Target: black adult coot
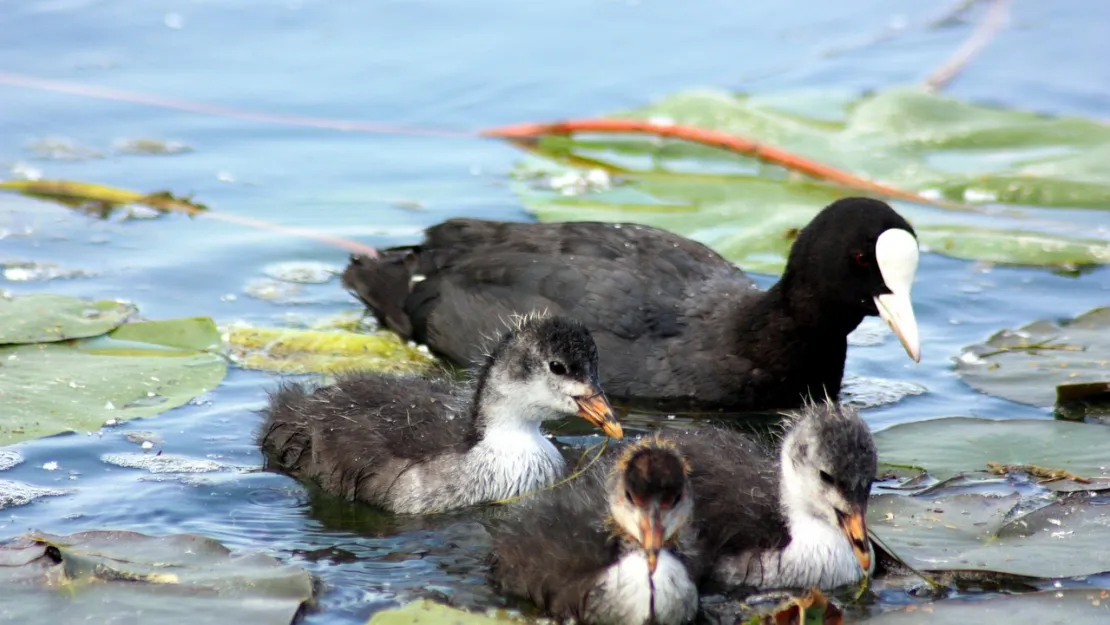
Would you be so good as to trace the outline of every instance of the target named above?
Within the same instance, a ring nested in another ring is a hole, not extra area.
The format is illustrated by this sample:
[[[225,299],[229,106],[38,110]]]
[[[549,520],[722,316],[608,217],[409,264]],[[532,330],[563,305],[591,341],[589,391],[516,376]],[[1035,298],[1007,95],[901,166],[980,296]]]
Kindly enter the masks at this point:
[[[736,431],[712,428],[663,435],[692,463],[691,481],[695,499],[698,552],[713,555],[702,581],[721,585],[769,589],[818,587],[829,589],[857,582],[871,567],[871,554],[865,520],[870,489],[877,471],[877,455],[869,428],[853,408],[831,402],[809,403],[790,417],[780,450],[775,453]]]
[[[592,331],[601,353],[602,382],[609,397],[627,403],[679,409],[750,411],[798,407],[805,397],[839,396],[849,334],[867,315],[879,315],[888,322],[913,360],[919,361],[919,340],[910,295],[918,260],[918,244],[912,227],[885,202],[864,198],[846,198],[829,205],[799,232],[781,279],[767,291],[760,291],[740,269],[703,245],[662,230],[634,224],[583,222],[537,224],[454,219],[428,229],[422,244],[388,249],[378,258],[353,256],[342,283],[357,295],[382,324],[463,366],[481,360],[483,346],[473,339],[492,332],[509,314],[545,311],[578,319]]]
[[[509,517],[494,526],[492,581],[502,592],[530,599],[549,615],[561,620],[574,619],[581,624],[632,625],[676,625],[692,621],[698,610],[698,595],[685,550],[693,548],[686,529],[694,511],[686,463],[672,446],[651,438],[626,446],[610,469],[595,469],[569,483],[517,503]]]
[[[563,318],[524,318],[516,328],[504,334],[482,365],[473,391],[445,376],[394,375],[363,372],[343,375],[335,384],[311,391],[300,384],[286,384],[273,394],[259,441],[269,466],[302,479],[315,481],[327,492],[401,513],[431,513],[507,498],[550,485],[566,473],[565,459],[539,429],[542,422],[577,414],[615,438],[622,438],[622,431],[599,385],[596,347],[585,325]]]

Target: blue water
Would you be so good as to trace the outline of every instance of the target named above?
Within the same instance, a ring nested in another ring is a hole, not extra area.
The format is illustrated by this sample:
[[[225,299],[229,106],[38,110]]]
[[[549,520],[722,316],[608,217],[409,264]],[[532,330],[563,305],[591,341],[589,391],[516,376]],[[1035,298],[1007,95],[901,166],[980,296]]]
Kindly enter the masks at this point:
[[[807,89],[865,90],[917,82],[949,55],[970,33],[966,24],[933,31],[920,27],[950,4],[872,0],[771,2],[616,0],[239,1],[20,0],[0,3],[0,70],[274,114],[360,120],[452,131],[469,131],[500,124],[597,115],[636,106],[686,87],[715,86],[760,93]],[[382,606],[428,592],[454,597],[461,605],[493,605],[497,600],[482,584],[483,537],[470,515],[398,520],[308,494],[291,479],[263,472],[252,438],[272,375],[234,369],[222,386],[188,407],[89,436],[63,436],[17,445],[26,462],[3,474],[6,479],[74,489],[72,494],[0,511],[0,540],[34,528],[59,533],[102,528],[206,533],[236,548],[264,549],[320,574],[327,587],[312,623],[359,623]],[[505,181],[521,154],[506,144],[469,137],[368,134],[270,124],[0,85],[0,178],[35,169],[46,177],[92,181],[141,190],[191,193],[214,210],[327,232],[379,246],[415,241],[422,227],[456,215],[528,220]],[[199,218],[96,221],[35,200],[0,195],[0,260],[51,263],[92,276],[43,282],[0,281],[0,288],[17,293],[48,291],[86,297],[131,299],[151,318],[208,315],[223,323],[239,320],[271,325],[290,312],[317,317],[357,307],[336,281],[306,290],[307,303],[288,305],[248,297],[243,288],[276,261],[316,261],[342,266],[347,253],[316,242]],[[1099,269],[1076,278],[1033,269],[1001,268],[926,255],[914,291],[925,351],[920,366],[910,362],[895,341],[850,350],[848,373],[921,383],[929,392],[864,414],[874,427],[951,415],[1050,418],[1049,412],[977,394],[957,379],[950,360],[963,346],[1034,319],[1069,317],[1110,301],[1110,272]],[[1109,5],[1080,0],[1016,1],[1009,27],[946,91],[956,97],[1051,113],[1110,118]],[[164,452],[209,457],[240,468],[182,482],[101,463],[104,453],[138,451],[123,432],[154,431]],[[184,142],[195,151],[173,156],[114,155],[113,142],[136,137]],[[105,158],[70,160],[37,157],[27,146],[53,136],[105,153]],[[882,43],[861,45],[892,28],[899,35]]]

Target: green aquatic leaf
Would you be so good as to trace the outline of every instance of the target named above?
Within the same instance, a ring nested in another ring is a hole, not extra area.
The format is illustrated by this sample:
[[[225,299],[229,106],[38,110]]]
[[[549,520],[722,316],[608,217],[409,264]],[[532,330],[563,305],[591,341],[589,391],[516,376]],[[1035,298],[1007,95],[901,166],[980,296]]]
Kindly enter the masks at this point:
[[[956,360],[956,371],[967,384],[984,393],[1022,403],[1045,407],[1054,405],[1058,399],[1070,400],[1069,387],[1102,383],[1106,392],[1110,392],[1110,308],[1099,308],[1087,312],[1067,322],[1037,321],[1016,330],[1003,330],[993,335],[985,343],[968,346]]]
[[[1056,624],[1079,625],[1101,625],[1110,621],[1110,591],[1094,588],[1078,588],[1072,589],[1035,592],[992,597],[984,600],[951,599],[924,604],[915,602],[859,621],[871,625],[933,625],[939,623],[972,623],[1016,625],[1039,625]]]
[[[397,608],[379,611],[368,621],[368,625],[502,625],[514,623],[528,623],[533,621],[505,613],[483,614],[462,610],[431,601],[421,599]]]
[[[896,89],[849,101],[835,94],[825,98],[753,97],[718,91],[692,91],[617,116],[670,121],[749,137],[893,186],[951,200],[1029,206],[990,211],[945,209],[898,203],[898,208],[914,225],[924,246],[932,252],[964,259],[1020,265],[1069,267],[1110,263],[1110,237],[1098,234],[1101,212],[1071,211],[1065,215],[1051,208],[1110,208],[1110,127],[1078,118],[1055,118],[970,104],[911,89]],[[702,146],[647,137],[586,136],[544,138],[536,151],[547,159],[529,159],[519,168],[516,188],[526,206],[542,220],[632,221],[666,228],[705,243],[751,272],[780,273],[794,232],[808,223],[820,208],[839,197],[858,193],[804,178],[747,157]],[[567,183],[575,169],[557,164],[578,158],[576,167],[621,168],[610,177]],[[558,183],[542,189],[535,177]]]
[[[871,497],[868,510],[868,527],[894,553],[909,566],[921,571],[984,571],[1038,578],[1055,578],[1092,575],[1110,571],[1110,559],[1107,554],[1109,512],[1082,493],[1063,498],[1025,514],[1029,501],[1016,494],[997,496],[963,493],[924,497],[886,494]]]
[[[218,330],[211,318],[197,317],[160,321],[148,321],[123,325],[113,332],[110,337],[116,341],[123,341],[153,344],[187,350],[203,351],[218,348],[222,341]]]
[[[0,345],[52,342],[100,335],[108,332],[124,323],[136,310],[133,305],[109,300],[92,301],[54,294],[35,294],[12,296],[0,295]]]
[[[426,350],[407,343],[391,332],[358,333],[345,330],[308,330],[277,328],[232,327],[227,331],[227,342],[232,360],[240,367],[291,374],[330,373],[355,369],[388,372],[419,372],[429,370],[437,362]]]
[[[219,344],[219,336],[213,323],[206,318],[126,324],[105,336],[62,342],[7,346],[0,347],[0,445],[71,431],[93,431],[110,419],[122,420],[152,416],[182,405],[193,398],[218,386],[226,375],[227,363],[221,355],[205,350],[210,346]]]
[[[1066,470],[1085,478],[1110,476],[1110,427],[1048,419],[1014,420],[995,420],[955,417],[902,424],[877,432],[874,437],[881,462],[893,465],[922,467],[939,480],[943,480],[961,473],[986,470],[988,462],[1010,465],[1033,465]],[[932,440],[937,444],[922,444]]]
[[[0,621],[16,623],[75,622],[124,622],[192,625],[196,623],[245,623],[264,625],[286,625],[292,622],[301,605],[312,598],[312,581],[307,571],[259,553],[234,554],[216,540],[196,535],[149,536],[127,531],[92,531],[66,536],[30,534],[0,546]]]

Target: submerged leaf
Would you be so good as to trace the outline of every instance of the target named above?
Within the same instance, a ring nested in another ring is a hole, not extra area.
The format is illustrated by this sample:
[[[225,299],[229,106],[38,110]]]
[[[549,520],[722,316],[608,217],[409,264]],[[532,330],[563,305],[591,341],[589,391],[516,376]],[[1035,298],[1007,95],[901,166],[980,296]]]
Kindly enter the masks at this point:
[[[724,601],[704,602],[702,606],[703,619],[697,622],[730,623],[749,625],[840,625],[843,621],[843,616],[839,607],[831,601],[816,587],[805,590],[778,590],[762,592]]]
[[[1110,207],[1110,127],[1076,118],[1053,119],[1033,114],[972,105],[911,89],[894,89],[847,103],[835,96],[821,102],[808,99],[806,110],[794,112],[797,103],[784,96],[753,97],[715,91],[685,92],[617,117],[670,121],[752,138],[883,183],[955,201],[987,201],[1049,207]],[[593,190],[521,182],[516,187],[526,205],[542,220],[632,221],[662,227],[705,243],[751,272],[780,273],[794,233],[830,201],[856,192],[803,179],[754,160],[692,144],[649,138],[546,138],[534,150],[557,162],[589,162],[591,168],[616,170],[616,184]],[[1048,211],[955,211],[900,203],[898,209],[913,223],[923,245],[933,252],[959,258],[1020,265],[1075,266],[1110,263],[1110,239],[1097,235],[1100,216],[1072,213],[1065,222]],[[544,161],[539,166],[561,177],[568,169]]]
[[[1045,320],[1031,323],[1015,331],[1004,330],[995,334],[984,343],[967,347],[956,360],[956,370],[964,381],[979,391],[1021,403],[1047,407],[1055,404],[1059,386],[1096,383],[1110,383],[1110,308],[1099,308],[1083,314],[1069,322],[1057,323]],[[1070,399],[1065,388],[1064,399]]]
[[[14,450],[10,450],[0,449],[0,472],[11,468],[23,462],[24,460],[21,454]]]
[[[0,345],[52,342],[100,335],[108,332],[124,323],[136,310],[134,305],[107,300],[92,301],[59,295],[41,293],[10,297],[0,294]]]
[[[153,537],[133,532],[92,531],[62,537],[35,533],[0,546],[0,622],[39,623],[47,613],[52,622],[133,622],[192,625],[200,623],[246,623],[264,625],[286,625],[291,622],[302,604],[312,598],[312,578],[301,568],[283,564],[264,554],[233,554],[216,540],[194,535]]]
[[[220,342],[214,324],[208,319],[183,319],[172,321],[144,322],[124,325],[106,336],[67,342],[0,347],[0,400],[4,407],[4,419],[0,423],[0,445],[71,431],[94,431],[109,419],[121,420],[151,416],[182,405],[198,395],[216,387],[226,375],[226,359],[205,349]]]
[[[340,330],[326,331],[241,327],[234,327],[226,334],[233,361],[244,368],[274,371],[288,374],[329,373],[351,370],[368,370],[390,372],[416,372],[429,370],[436,362],[426,351],[406,343],[390,331],[362,334]]]
[[[0,479],[0,510],[13,507],[25,505],[41,497],[65,495],[67,491],[59,489],[38,486],[18,481]]]

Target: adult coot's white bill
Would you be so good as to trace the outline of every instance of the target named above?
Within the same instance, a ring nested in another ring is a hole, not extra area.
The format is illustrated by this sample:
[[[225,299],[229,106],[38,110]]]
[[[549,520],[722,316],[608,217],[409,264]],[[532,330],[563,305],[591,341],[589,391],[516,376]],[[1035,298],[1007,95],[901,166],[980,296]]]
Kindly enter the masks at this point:
[[[588,330],[578,322],[556,317],[524,319],[514,330],[507,332],[482,364],[476,386],[470,390],[446,376],[391,375],[364,372],[342,375],[335,384],[311,391],[300,384],[284,385],[272,396],[259,440],[269,467],[316,482],[327,492],[401,513],[431,513],[507,498],[550,485],[566,473],[565,460],[538,427],[542,422],[577,414],[613,437],[622,438],[622,431],[599,385],[597,350]]]
[[[767,291],[758,290],[742,271],[703,245],[662,230],[639,225],[585,222],[537,224],[454,219],[428,229],[421,245],[387,249],[380,258],[352,257],[342,282],[362,300],[382,324],[463,365],[481,361],[484,346],[474,338],[491,335],[508,316],[541,310],[578,319],[590,329],[600,349],[602,382],[610,398],[663,407],[734,410],[738,411],[797,407],[805,397],[839,396],[849,334],[867,315],[882,315],[915,361],[921,356],[910,292],[919,259],[914,229],[884,201],[849,197],[832,203],[798,234],[781,279]]]
[[[516,504],[511,517],[495,526],[491,578],[502,592],[528,598],[553,617],[588,624],[623,625],[677,625],[692,621],[698,610],[698,595],[682,544],[691,540],[685,531],[694,513],[693,496],[690,490],[687,465],[673,447],[650,438],[626,447],[610,470],[593,470],[569,483]]]

